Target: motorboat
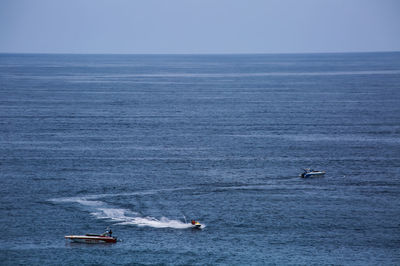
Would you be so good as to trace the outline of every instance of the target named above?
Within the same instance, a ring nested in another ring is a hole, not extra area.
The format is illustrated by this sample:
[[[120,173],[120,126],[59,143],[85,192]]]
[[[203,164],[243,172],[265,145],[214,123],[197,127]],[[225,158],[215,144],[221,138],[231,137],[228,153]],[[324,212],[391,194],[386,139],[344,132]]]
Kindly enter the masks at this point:
[[[191,223],[193,229],[201,229],[202,227],[202,223],[201,225],[198,221],[192,220]]]
[[[300,177],[304,178],[317,176],[321,176],[325,174],[327,172],[323,171],[320,171],[307,168],[302,170],[304,170],[303,174],[302,172],[300,176]]]
[[[93,244],[102,243],[116,243],[117,241],[117,237],[113,237],[112,234],[112,230],[108,230],[104,233],[99,235],[97,234],[76,235],[69,235],[65,236],[65,239],[68,239],[72,241],[70,242],[83,243]]]

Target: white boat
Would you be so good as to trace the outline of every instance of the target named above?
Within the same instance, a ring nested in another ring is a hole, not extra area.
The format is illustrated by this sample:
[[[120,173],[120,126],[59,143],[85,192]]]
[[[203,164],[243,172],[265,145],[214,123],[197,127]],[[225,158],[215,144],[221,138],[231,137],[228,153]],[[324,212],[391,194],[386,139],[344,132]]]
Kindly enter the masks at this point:
[[[107,236],[95,235],[88,234],[84,235],[71,235],[65,236],[65,238],[71,240],[72,242],[81,243],[95,244],[98,243],[115,243],[117,242],[117,238],[115,237],[111,237]]]
[[[303,178],[318,176],[321,176],[325,174],[327,172],[323,171],[319,171],[307,168],[308,169],[302,169],[305,171],[299,176]]]
[[[107,230],[106,232],[100,235],[95,234],[77,235],[69,235],[65,236],[65,239],[69,239],[73,242],[80,243],[96,244],[97,243],[114,243],[118,242],[116,237],[112,237],[112,232],[111,230]]]

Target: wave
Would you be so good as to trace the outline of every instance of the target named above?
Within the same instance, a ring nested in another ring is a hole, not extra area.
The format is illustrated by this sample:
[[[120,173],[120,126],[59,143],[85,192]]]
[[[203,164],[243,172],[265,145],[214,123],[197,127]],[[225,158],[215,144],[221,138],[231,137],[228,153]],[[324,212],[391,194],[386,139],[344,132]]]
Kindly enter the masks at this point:
[[[395,75],[400,73],[400,69],[394,69],[392,70],[359,70],[325,71],[296,72],[257,72],[241,73],[237,72],[215,73],[190,73],[186,72],[166,73],[152,73],[130,74],[118,74],[98,75],[94,76],[90,75],[68,76],[46,77],[44,78],[49,78],[58,79],[62,78],[64,79],[81,81],[84,80],[92,81],[107,80],[117,80],[121,83],[121,79],[142,78],[222,78],[229,77],[227,78],[248,77],[258,77],[281,76],[332,76],[355,75]],[[39,78],[35,76],[31,76],[31,78]]]
[[[165,228],[184,229],[193,227],[189,223],[178,220],[170,219],[166,217],[157,218],[149,216],[143,216],[139,213],[128,209],[114,207],[102,201],[98,200],[100,198],[125,195],[145,195],[163,191],[177,190],[175,189],[166,189],[162,190],[155,190],[131,193],[91,195],[80,197],[72,197],[51,199],[50,201],[54,202],[63,203],[63,202],[76,203],[89,210],[90,214],[97,219],[103,219],[115,222],[116,225],[133,225],[141,227]]]

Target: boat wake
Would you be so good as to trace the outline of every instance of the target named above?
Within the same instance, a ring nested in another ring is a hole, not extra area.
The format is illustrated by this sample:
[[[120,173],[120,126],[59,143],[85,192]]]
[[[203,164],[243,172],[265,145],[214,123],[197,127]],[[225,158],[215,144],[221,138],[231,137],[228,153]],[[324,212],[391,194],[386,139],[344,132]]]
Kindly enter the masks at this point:
[[[189,223],[178,220],[171,219],[164,217],[158,219],[154,217],[148,216],[143,216],[139,213],[126,209],[121,208],[117,208],[106,203],[98,199],[100,198],[113,196],[108,194],[106,195],[92,195],[84,197],[76,197],[62,198],[52,199],[51,202],[62,203],[77,203],[82,208],[90,212],[91,215],[98,219],[103,219],[115,222],[116,225],[133,225],[141,227],[166,228],[183,229],[190,228],[193,226]],[[113,195],[118,196],[119,194]]]
[[[124,225],[135,225],[140,227],[145,226],[156,228],[168,228],[181,229],[190,228],[191,224],[187,223],[177,220],[172,220],[165,217],[161,217],[160,219],[148,216],[144,217],[139,215],[139,214],[125,209],[111,208],[98,208],[96,212],[90,213],[94,216],[99,219],[109,219],[118,222],[115,224]]]

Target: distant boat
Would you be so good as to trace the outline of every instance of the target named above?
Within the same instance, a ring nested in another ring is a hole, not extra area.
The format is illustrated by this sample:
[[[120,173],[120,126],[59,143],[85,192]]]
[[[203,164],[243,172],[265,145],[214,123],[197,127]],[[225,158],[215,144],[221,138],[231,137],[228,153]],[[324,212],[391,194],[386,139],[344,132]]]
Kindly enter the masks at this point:
[[[95,244],[100,243],[114,243],[118,242],[116,237],[112,237],[112,232],[111,230],[107,230],[106,232],[100,235],[95,234],[77,235],[69,235],[65,236],[65,239],[68,239],[72,241],[72,242],[81,243]]]
[[[307,168],[302,170],[304,170],[303,174],[302,172],[300,176],[300,177],[304,178],[318,176],[322,176],[327,172],[323,171],[319,171]]]

